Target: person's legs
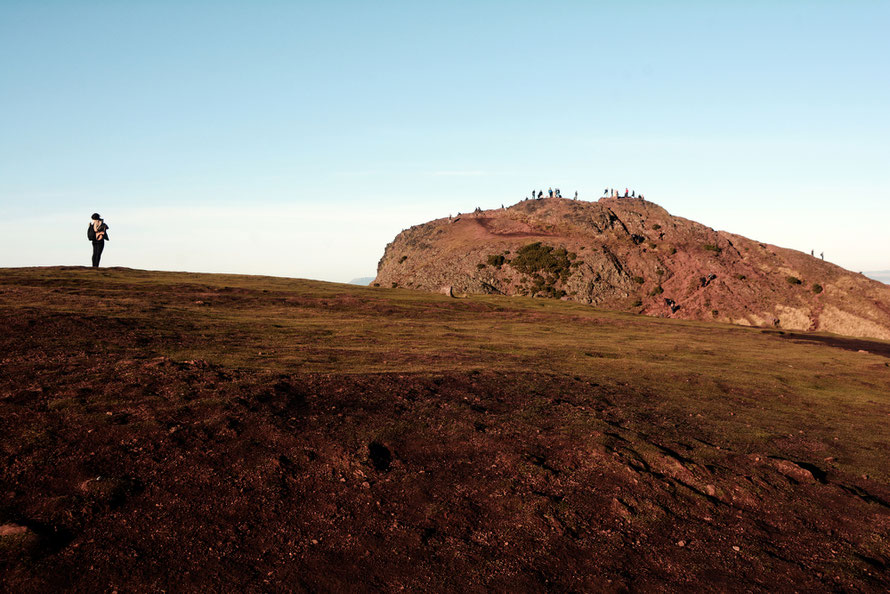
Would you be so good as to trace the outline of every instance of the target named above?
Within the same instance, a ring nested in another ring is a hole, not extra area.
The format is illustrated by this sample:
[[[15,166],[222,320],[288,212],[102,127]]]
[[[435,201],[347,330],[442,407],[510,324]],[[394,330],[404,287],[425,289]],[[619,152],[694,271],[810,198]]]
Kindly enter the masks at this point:
[[[94,241],[93,244],[92,267],[98,267],[103,249],[104,249],[104,241]]]

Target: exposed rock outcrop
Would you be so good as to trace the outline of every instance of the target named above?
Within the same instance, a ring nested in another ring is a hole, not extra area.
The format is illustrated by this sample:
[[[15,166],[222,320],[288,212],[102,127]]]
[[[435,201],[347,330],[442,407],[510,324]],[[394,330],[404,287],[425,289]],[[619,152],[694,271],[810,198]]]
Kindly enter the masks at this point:
[[[656,316],[718,321],[801,330],[818,330],[890,340],[890,287],[804,253],[758,242],[669,214],[656,204],[641,199],[607,198],[594,203],[555,198],[520,202],[510,207],[431,221],[403,231],[386,248],[374,282],[381,287],[400,287],[439,292],[446,286],[456,293],[519,295],[571,300],[607,309],[630,311]]]

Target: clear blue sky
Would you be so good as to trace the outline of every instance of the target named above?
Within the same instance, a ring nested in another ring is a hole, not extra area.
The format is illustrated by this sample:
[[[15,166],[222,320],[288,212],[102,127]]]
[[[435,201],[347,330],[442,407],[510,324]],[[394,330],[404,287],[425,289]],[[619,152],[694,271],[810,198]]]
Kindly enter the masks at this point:
[[[148,268],[271,274],[341,281],[373,274],[386,243],[402,228],[451,213],[515,203],[534,189],[551,186],[595,200],[606,186],[635,188],[671,212],[712,226],[792,248],[826,252],[826,258],[853,270],[890,270],[890,1],[560,2],[189,2],[0,1],[0,20],[0,266],[89,264],[85,228],[92,211],[107,217],[112,237],[102,264]]]

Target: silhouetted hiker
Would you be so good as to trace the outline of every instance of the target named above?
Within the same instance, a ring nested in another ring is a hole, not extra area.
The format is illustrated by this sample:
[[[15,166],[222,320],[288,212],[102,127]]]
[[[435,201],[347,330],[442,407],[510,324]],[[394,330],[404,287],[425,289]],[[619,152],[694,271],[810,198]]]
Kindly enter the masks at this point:
[[[91,241],[93,246],[92,267],[98,268],[105,241],[110,239],[107,232],[108,227],[98,213],[93,213],[91,217],[91,222],[88,227],[87,238]]]
[[[814,256],[814,250],[811,250],[811,256]]]
[[[553,190],[554,189],[550,188],[548,190],[548,197],[552,198],[553,196]]]
[[[607,188],[605,189],[604,190],[604,196],[608,195],[609,191],[608,193],[608,188]]]
[[[624,197],[628,197],[628,188],[626,188],[625,192]]]
[[[541,199],[543,196],[543,190],[542,190],[540,191],[539,191],[538,195],[538,199]]]
[[[824,262],[824,252],[822,252],[820,253],[820,257]]]
[[[574,196],[574,200],[577,200],[578,198],[578,191],[576,191]]]
[[[631,197],[635,197],[635,191],[632,191],[631,193]]]

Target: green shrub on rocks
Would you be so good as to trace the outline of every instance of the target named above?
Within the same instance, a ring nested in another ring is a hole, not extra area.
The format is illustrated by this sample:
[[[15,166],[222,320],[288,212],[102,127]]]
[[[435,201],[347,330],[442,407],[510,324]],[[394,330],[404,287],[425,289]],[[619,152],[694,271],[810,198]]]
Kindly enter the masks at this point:
[[[820,284],[817,283],[813,284],[812,289],[815,294],[819,294],[823,292],[823,288]]]
[[[487,265],[500,268],[504,264],[506,260],[504,255],[498,254],[488,255],[487,261]]]
[[[530,275],[540,272],[545,272],[557,276],[562,276],[568,274],[571,264],[565,248],[555,248],[551,246],[545,245],[540,242],[536,242],[522,247],[517,252],[516,256],[510,261],[510,265],[518,271]]]
[[[800,279],[794,276],[787,276],[786,278],[786,282],[793,285],[801,285],[803,281]]]
[[[552,246],[544,245],[540,241],[521,247],[510,261],[504,261],[520,273],[530,276],[533,283],[529,290],[530,295],[540,295],[559,299],[567,294],[564,290],[557,288],[558,283],[567,281],[571,273],[572,266],[571,257],[577,255],[568,253],[564,248],[556,248]]]

